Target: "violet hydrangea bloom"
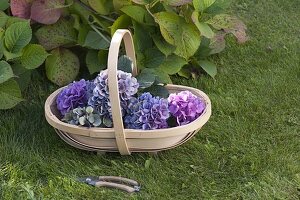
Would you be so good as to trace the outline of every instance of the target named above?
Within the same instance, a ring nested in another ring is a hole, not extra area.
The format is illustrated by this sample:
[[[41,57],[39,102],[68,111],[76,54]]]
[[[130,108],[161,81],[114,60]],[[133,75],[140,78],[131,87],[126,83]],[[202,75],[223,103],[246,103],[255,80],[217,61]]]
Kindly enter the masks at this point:
[[[125,128],[148,130],[166,128],[168,127],[167,120],[170,116],[168,107],[168,103],[167,99],[165,99],[158,97],[154,97],[149,93],[144,93],[138,98],[133,97],[129,99],[128,104],[127,113],[124,118]]]
[[[168,100],[170,113],[176,118],[178,126],[179,125],[184,125],[189,123],[193,121],[200,116],[203,112],[206,106],[204,101],[195,95],[188,91],[183,91],[177,94],[170,94]]]
[[[71,83],[64,89],[58,94],[56,101],[57,105],[57,109],[59,110],[62,115],[64,115],[71,110],[76,108],[78,107],[82,107],[86,106],[89,96],[89,91],[93,88],[93,84],[91,84],[91,82],[82,79],[79,81]]]
[[[93,94],[89,99],[88,101],[88,105],[92,106],[95,110],[97,110],[100,115],[105,118],[111,120],[112,116],[111,115],[111,106],[109,98],[108,77],[108,71],[103,69],[94,81],[94,85]],[[127,73],[120,70],[117,71],[119,91],[121,107],[123,116],[124,116],[126,107],[127,107],[127,102],[131,97],[137,93],[139,85],[136,78],[132,76],[132,74],[131,73]]]

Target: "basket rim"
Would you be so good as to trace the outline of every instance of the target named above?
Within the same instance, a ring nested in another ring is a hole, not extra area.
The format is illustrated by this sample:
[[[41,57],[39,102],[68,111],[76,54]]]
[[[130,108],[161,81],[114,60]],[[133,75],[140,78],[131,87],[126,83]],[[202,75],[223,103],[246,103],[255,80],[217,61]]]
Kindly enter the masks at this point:
[[[187,90],[200,97],[205,101],[206,105],[205,109],[201,115],[197,119],[192,122],[188,124],[169,128],[151,130],[131,129],[125,129],[126,138],[138,138],[142,137],[145,138],[162,137],[166,137],[180,135],[197,129],[202,126],[207,122],[211,115],[211,102],[208,96],[202,91],[198,89],[186,86],[180,85],[168,84],[164,86],[168,89]],[[59,130],[74,134],[93,137],[110,138],[115,138],[114,133],[114,128],[85,127],[74,125],[69,124],[61,121],[57,116],[51,112],[51,106],[56,99],[58,93],[67,86],[58,89],[48,96],[44,106],[46,121],[53,127]],[[163,133],[159,137],[159,133]]]

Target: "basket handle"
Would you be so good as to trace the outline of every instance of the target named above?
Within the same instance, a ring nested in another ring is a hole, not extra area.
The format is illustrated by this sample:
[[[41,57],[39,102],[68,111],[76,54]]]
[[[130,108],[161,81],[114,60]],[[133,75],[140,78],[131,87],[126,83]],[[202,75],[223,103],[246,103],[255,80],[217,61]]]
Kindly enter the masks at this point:
[[[127,56],[131,58],[133,62],[132,74],[135,76],[137,73],[136,60],[134,46],[132,36],[129,30],[123,29],[118,29],[113,36],[111,42],[108,55],[108,82],[110,102],[111,104],[112,116],[114,127],[115,136],[118,149],[121,155],[131,155],[127,145],[125,131],[123,126],[122,111],[121,113],[120,103],[119,90],[118,85],[117,70],[119,50],[122,40],[124,40],[125,48]]]

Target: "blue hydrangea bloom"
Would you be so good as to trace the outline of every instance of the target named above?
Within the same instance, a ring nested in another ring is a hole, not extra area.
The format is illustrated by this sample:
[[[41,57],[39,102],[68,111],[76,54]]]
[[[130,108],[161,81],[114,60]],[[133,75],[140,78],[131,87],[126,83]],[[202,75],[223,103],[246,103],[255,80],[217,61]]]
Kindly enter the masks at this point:
[[[133,97],[128,100],[127,110],[126,114],[124,118],[125,127],[132,129],[139,129],[148,130],[166,128],[168,127],[167,120],[170,116],[168,107],[168,103],[167,99],[165,99],[158,97],[154,97],[149,93],[144,93],[138,98]]]
[[[94,86],[93,93],[88,100],[88,105],[93,107],[100,115],[106,118],[110,119],[112,118],[111,113],[111,106],[109,98],[108,77],[107,70],[103,70],[99,74],[94,81]],[[121,108],[122,110],[123,116],[125,115],[125,111],[127,106],[127,102],[131,97],[137,93],[139,85],[136,78],[132,76],[132,74],[131,73],[127,73],[120,70],[117,71],[119,91]]]

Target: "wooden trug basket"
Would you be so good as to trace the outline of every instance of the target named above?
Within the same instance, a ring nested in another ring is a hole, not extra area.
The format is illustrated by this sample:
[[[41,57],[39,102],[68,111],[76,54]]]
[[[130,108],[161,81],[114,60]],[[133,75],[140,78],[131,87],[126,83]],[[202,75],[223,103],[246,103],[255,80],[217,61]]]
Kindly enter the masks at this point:
[[[135,51],[131,34],[128,30],[123,29],[119,29],[113,36],[109,50],[108,59],[108,78],[109,94],[112,110],[113,128],[94,128],[82,127],[65,123],[60,120],[60,115],[56,105],[56,98],[57,96],[63,88],[61,88],[52,93],[47,99],[45,103],[45,116],[49,124],[54,127],[59,136],[67,143],[77,148],[89,151],[106,152],[120,152],[121,155],[128,155],[132,152],[156,152],[173,148],[178,146],[184,143],[194,136],[208,120],[211,114],[211,102],[207,95],[203,92],[197,89],[189,87],[169,84],[165,86],[170,93],[177,93],[181,91],[188,90],[205,101],[206,107],[202,115],[192,122],[186,125],[171,128],[150,130],[124,129],[120,106],[120,102],[117,75],[117,71],[118,57],[120,45],[123,39],[125,46],[126,53],[133,61],[133,67],[132,72],[133,76],[137,75]]]

